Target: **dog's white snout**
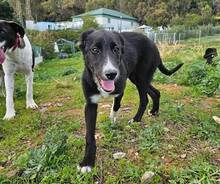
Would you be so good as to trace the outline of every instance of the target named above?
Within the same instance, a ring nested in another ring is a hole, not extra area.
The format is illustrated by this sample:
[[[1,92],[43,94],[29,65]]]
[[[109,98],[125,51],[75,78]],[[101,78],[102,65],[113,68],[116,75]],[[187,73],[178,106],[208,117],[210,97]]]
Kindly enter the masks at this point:
[[[107,60],[104,66],[103,67],[103,76],[108,80],[115,80],[113,79],[117,78],[119,72],[117,68],[113,65],[113,62],[109,59],[111,58],[107,57]]]

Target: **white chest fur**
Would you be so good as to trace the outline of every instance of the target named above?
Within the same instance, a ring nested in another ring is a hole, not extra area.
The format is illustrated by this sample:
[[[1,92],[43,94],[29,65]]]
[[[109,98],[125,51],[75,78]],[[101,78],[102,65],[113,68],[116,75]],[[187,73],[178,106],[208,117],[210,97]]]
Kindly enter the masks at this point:
[[[114,95],[110,95],[109,93],[102,91],[101,90],[100,94],[96,94],[91,96],[90,98],[91,102],[97,104],[101,98],[106,98],[110,96],[112,96],[117,97],[118,95],[119,94]]]

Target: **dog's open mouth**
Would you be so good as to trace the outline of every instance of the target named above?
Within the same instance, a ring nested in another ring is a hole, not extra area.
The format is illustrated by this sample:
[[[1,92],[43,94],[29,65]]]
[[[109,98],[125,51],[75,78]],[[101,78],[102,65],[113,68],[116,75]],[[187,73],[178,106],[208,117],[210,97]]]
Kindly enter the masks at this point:
[[[100,85],[103,90],[107,92],[113,92],[115,89],[115,81],[113,80],[103,80],[97,77]]]
[[[4,60],[5,62],[5,57],[4,46],[0,47],[0,64],[3,64]]]

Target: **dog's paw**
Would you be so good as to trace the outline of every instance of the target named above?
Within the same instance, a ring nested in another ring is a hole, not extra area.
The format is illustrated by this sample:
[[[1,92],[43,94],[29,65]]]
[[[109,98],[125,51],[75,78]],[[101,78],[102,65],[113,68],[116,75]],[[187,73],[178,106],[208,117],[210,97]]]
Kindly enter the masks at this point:
[[[159,113],[157,111],[155,112],[150,111],[152,110],[148,110],[148,114],[150,117],[154,117],[158,116]]]
[[[29,109],[37,109],[38,107],[38,105],[33,101],[29,101],[31,102],[27,102],[26,107],[27,109],[31,108]]]
[[[77,169],[77,170],[81,172],[82,173],[86,173],[91,172],[92,169],[91,166],[79,166],[78,164]]]
[[[132,119],[128,121],[128,124],[132,124],[134,121],[135,123],[134,119]]]
[[[118,110],[117,112],[112,109],[111,108],[110,116],[109,117],[113,124],[114,123],[115,123],[117,119],[118,114]]]
[[[6,112],[5,117],[4,115],[3,120],[10,120],[14,118],[15,116],[15,111],[9,111],[11,112]]]

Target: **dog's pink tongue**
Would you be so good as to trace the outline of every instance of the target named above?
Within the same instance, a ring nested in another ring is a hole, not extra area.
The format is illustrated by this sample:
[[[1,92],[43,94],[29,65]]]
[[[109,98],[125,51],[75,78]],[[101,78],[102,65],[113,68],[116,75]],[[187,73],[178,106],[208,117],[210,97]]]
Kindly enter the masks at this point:
[[[0,50],[0,64],[2,64],[4,62],[5,58],[5,54],[3,50],[1,48]]]
[[[106,91],[114,91],[115,87],[114,80],[101,80],[101,84],[102,88]]]

